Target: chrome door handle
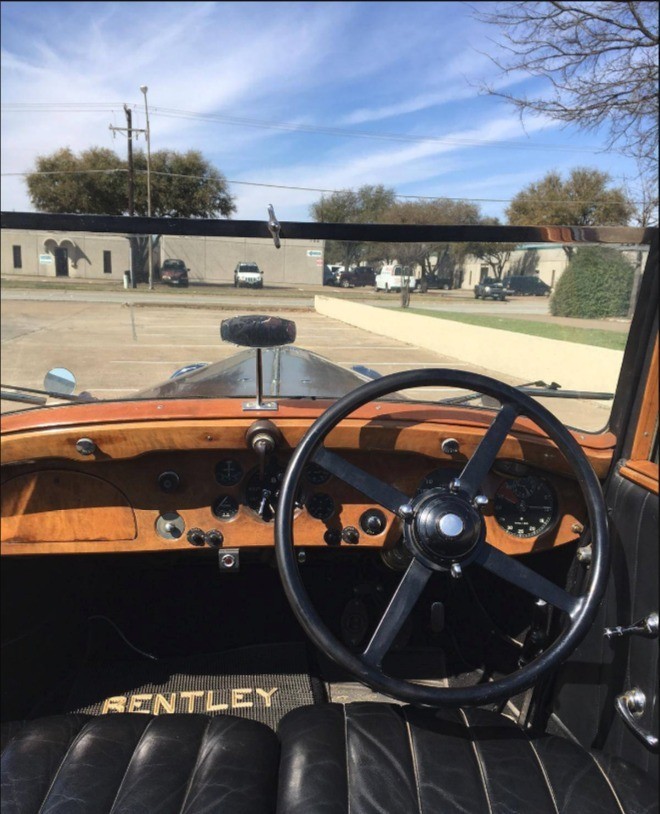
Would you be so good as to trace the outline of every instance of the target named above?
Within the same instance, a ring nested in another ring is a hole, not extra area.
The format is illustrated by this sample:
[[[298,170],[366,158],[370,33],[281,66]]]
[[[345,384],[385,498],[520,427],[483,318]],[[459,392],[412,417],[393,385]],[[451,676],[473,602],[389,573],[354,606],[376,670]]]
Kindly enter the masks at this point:
[[[639,635],[648,638],[657,638],[660,628],[658,612],[653,612],[646,617],[628,626],[618,626],[604,629],[604,636],[609,639],[631,635]]]
[[[658,737],[642,729],[639,725],[637,720],[643,713],[646,707],[646,695],[638,688],[634,688],[616,697],[615,702],[615,706],[617,711],[634,736],[644,744],[651,751],[658,752]]]

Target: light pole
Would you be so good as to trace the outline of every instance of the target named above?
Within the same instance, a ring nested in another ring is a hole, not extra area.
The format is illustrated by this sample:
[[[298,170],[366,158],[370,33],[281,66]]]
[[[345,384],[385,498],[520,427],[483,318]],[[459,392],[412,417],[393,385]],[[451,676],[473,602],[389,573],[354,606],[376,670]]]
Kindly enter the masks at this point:
[[[150,130],[147,97],[148,86],[142,85],[139,90],[144,94],[146,125],[147,161],[147,217],[151,218],[151,196],[150,173]],[[150,234],[148,236],[148,269],[149,289],[153,291],[153,266],[152,243],[152,238]]]

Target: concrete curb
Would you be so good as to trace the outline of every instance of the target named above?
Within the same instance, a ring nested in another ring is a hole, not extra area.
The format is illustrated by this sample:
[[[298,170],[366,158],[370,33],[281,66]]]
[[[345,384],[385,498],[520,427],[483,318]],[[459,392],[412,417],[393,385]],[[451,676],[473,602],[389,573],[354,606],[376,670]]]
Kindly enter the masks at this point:
[[[452,357],[457,360],[528,381],[542,379],[548,382],[556,381],[565,389],[615,392],[624,352],[610,349],[477,326],[450,320],[395,311],[324,296],[315,296],[315,310],[319,313],[365,330]]]

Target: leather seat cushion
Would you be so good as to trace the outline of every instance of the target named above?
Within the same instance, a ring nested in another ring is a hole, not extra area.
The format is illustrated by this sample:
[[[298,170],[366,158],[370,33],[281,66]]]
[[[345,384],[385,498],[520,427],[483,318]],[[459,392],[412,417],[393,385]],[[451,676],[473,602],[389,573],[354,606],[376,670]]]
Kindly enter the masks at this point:
[[[112,714],[107,716],[64,715],[27,722],[19,728],[13,723],[3,735],[2,768],[2,814],[113,812],[117,814],[131,812],[188,812],[214,812],[232,814],[259,814],[273,811],[276,792],[279,745],[275,733],[263,724],[230,716]]]
[[[590,753],[569,740],[551,736],[530,737],[508,718],[479,709],[434,711],[374,703],[357,703],[345,706],[333,704],[295,709],[282,719],[279,730],[282,747],[277,814],[384,814],[466,814],[610,814],[646,814],[657,809],[657,795],[641,771],[620,761]]]

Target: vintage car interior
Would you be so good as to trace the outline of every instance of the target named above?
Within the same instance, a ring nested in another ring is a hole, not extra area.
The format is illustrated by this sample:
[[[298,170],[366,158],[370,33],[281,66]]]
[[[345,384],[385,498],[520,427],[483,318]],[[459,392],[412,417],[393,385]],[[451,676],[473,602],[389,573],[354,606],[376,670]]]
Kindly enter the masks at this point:
[[[2,812],[247,812],[346,813],[555,812],[647,812],[658,811],[658,230],[276,223],[213,222],[2,213],[2,228],[131,233],[225,234],[264,238],[297,237],[374,241],[472,239],[573,243],[643,243],[650,248],[608,427],[596,434],[568,427],[527,389],[464,370],[424,367],[377,378],[353,375],[307,357],[295,346],[296,322],[264,313],[225,319],[216,338],[238,346],[231,365],[194,369],[122,402],[81,399],[1,416],[2,676]],[[307,397],[274,396],[264,385],[276,365],[314,365]],[[415,402],[404,391],[429,386],[476,393],[478,397]],[[336,375],[338,398],[322,387]]]

